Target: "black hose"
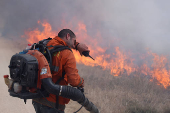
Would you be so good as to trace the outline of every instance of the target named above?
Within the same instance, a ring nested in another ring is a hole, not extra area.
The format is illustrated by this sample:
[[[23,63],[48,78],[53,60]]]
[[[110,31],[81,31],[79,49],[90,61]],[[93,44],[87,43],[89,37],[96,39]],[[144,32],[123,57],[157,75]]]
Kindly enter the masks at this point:
[[[75,88],[68,86],[64,86],[58,85],[53,83],[51,78],[44,78],[46,79],[42,79],[42,84],[45,89],[46,90],[50,93],[52,93],[52,94],[60,96],[71,99],[71,100],[76,101],[80,104],[84,106],[86,110],[87,110],[91,113],[99,113],[99,111],[95,105],[87,99],[81,91]]]

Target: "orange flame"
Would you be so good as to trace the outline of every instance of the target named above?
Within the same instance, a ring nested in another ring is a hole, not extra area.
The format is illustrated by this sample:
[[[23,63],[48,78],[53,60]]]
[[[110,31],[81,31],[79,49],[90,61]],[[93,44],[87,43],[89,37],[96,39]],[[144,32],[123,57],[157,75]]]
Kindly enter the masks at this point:
[[[34,43],[39,41],[40,40],[45,39],[49,37],[54,37],[56,34],[56,32],[52,31],[51,25],[47,22],[42,23],[39,21],[38,20],[38,24],[41,24],[43,26],[44,30],[41,32],[37,27],[35,30],[31,31],[27,31],[24,33],[28,36],[26,37],[30,37],[28,38],[27,39],[28,42],[33,44]]]
[[[153,61],[154,61],[152,65],[153,70],[151,71],[152,77],[158,81],[159,81],[159,84],[163,84],[165,88],[169,86],[170,84],[170,70],[169,72],[167,68],[169,67],[166,67],[166,65],[168,62],[167,58],[164,56],[158,56],[158,55],[154,53],[150,53],[154,56]]]
[[[159,56],[155,53],[149,52],[147,55],[153,56],[153,62],[149,67],[145,61],[141,67],[134,65],[133,61],[135,60],[129,57],[132,55],[122,52],[119,47],[112,48],[115,52],[111,54],[106,54],[106,52],[107,48],[103,48],[99,46],[98,45],[99,40],[94,39],[90,37],[87,33],[86,25],[82,22],[78,22],[77,26],[73,28],[71,23],[66,24],[65,20],[64,22],[63,20],[61,27],[62,25],[62,28],[72,28],[76,31],[75,32],[76,36],[78,37],[79,41],[84,43],[88,46],[90,50],[90,54],[95,57],[95,61],[89,58],[86,58],[80,55],[77,51],[73,51],[77,62],[79,63],[83,63],[84,65],[93,66],[100,66],[104,69],[110,69],[112,74],[115,76],[118,76],[122,74],[122,73],[126,73],[128,75],[132,73],[133,72],[137,71],[145,75],[148,75],[152,77],[152,80],[155,79],[158,81],[158,85],[163,85],[166,89],[170,84],[170,71],[166,64],[168,63],[168,62],[167,58],[163,56]],[[40,40],[45,39],[49,37],[55,37],[58,32],[54,31],[52,31],[52,29],[51,25],[47,22],[42,22],[38,21],[38,24],[42,25],[44,29],[41,31],[37,28],[33,30],[25,32],[25,38],[26,36],[28,42],[31,43],[37,42]],[[101,39],[102,39],[99,32],[95,35]],[[146,57],[142,56],[143,60]]]

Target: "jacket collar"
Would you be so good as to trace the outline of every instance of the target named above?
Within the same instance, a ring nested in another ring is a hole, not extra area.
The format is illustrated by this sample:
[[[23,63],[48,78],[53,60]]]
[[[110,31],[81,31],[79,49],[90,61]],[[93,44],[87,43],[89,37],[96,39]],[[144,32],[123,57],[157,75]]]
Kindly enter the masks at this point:
[[[48,46],[52,46],[50,45],[55,46],[59,45],[68,46],[65,41],[60,38],[60,37],[57,36],[55,37],[47,43],[47,47]],[[48,48],[50,49],[52,47]]]

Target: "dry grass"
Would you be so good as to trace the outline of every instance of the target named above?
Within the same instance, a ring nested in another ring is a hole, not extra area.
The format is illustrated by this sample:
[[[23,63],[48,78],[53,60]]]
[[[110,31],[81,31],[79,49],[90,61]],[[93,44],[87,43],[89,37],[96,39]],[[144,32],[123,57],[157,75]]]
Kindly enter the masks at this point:
[[[79,74],[85,79],[85,95],[100,109],[101,113],[170,113],[170,107],[169,109],[170,103],[170,94],[169,90],[167,90],[153,82],[151,82],[147,76],[144,76],[138,73],[134,73],[128,76],[126,76],[126,74],[116,77],[112,76],[109,71],[105,70],[104,72],[100,67],[90,67],[79,64],[78,65]]]

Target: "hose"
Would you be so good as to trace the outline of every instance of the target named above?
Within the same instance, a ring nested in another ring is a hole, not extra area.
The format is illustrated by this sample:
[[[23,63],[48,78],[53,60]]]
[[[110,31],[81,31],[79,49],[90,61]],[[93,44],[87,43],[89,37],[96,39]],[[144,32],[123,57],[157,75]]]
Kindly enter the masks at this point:
[[[80,104],[84,106],[86,110],[90,112],[91,113],[99,113],[99,111],[95,105],[87,99],[81,91],[77,89],[70,86],[64,86],[58,85],[53,83],[51,78],[45,78],[41,80],[42,82],[42,84],[46,91],[47,91],[52,94],[60,96],[71,99],[71,100],[76,101]]]

